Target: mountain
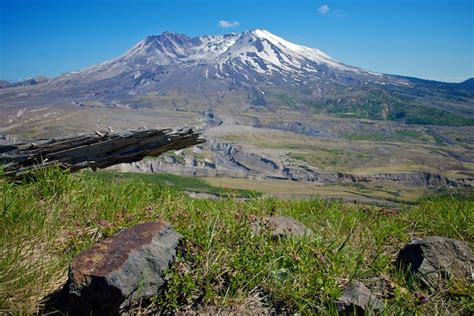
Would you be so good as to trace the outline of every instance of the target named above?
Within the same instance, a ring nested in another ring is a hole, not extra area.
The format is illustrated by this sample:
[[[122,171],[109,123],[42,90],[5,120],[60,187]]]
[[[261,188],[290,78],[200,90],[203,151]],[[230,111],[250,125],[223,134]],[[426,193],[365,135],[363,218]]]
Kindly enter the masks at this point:
[[[473,88],[474,88],[474,78],[470,78],[466,80],[461,83],[461,85],[466,87]]]
[[[238,101],[238,108],[229,110],[235,112],[250,107],[262,107],[274,111],[286,107],[301,112],[313,112],[344,118],[362,118],[399,121],[404,123],[448,125],[474,125],[474,89],[472,84],[451,84],[378,73],[347,65],[332,58],[320,50],[291,43],[265,30],[257,29],[238,34],[234,33],[218,36],[189,37],[185,35],[167,32],[157,36],[150,36],[139,42],[123,55],[109,61],[74,72],[64,74],[49,81],[37,82],[32,87],[7,87],[0,90],[0,104],[36,106],[73,104],[86,106],[92,102],[94,106],[138,108],[156,106],[150,99],[164,97],[171,94],[182,96],[190,109],[194,103],[201,104],[206,103],[208,108],[216,110],[223,106],[221,100],[227,98]]]
[[[162,172],[209,177],[254,178],[275,181],[279,179],[324,184],[370,183],[389,182],[387,192],[391,198],[398,199],[405,186],[463,186],[471,183],[474,176],[474,90],[471,80],[456,84],[378,73],[345,64],[318,50],[291,43],[265,30],[254,30],[236,34],[193,37],[169,32],[145,38],[117,58],[51,79],[27,82],[15,85],[0,82],[0,112],[0,142],[9,143],[22,139],[47,138],[101,130],[119,131],[125,129],[196,126],[208,142],[200,146],[131,165],[116,167],[127,171]]]
[[[238,34],[233,33],[221,36],[204,36],[193,38],[180,34],[166,32],[158,36],[150,36],[138,43],[122,56],[107,62],[59,77],[55,82],[66,84],[103,83],[113,81],[117,84],[127,86],[129,94],[144,93],[164,89],[169,86],[185,91],[201,90],[203,85],[213,85],[215,80],[223,85],[244,88],[253,87],[257,84],[270,86],[293,87],[300,88],[315,84],[321,88],[329,84],[345,86],[361,85],[368,82],[384,85],[388,83],[403,86],[411,85],[407,80],[367,71],[338,62],[318,49],[309,48],[291,43],[267,31],[258,29]],[[199,89],[195,82],[200,82]]]
[[[287,77],[291,79],[300,79],[305,75],[312,79],[322,78],[316,74],[322,74],[332,71],[379,77],[383,75],[368,72],[354,67],[347,66],[333,59],[319,50],[293,44],[264,30],[255,30],[238,34],[230,34],[222,36],[203,36],[195,38],[190,38],[184,35],[166,32],[158,36],[151,36],[141,41],[125,54],[111,61],[65,76],[68,79],[82,76],[97,79],[104,79],[114,77],[125,73],[134,72],[134,79],[141,78],[145,72],[156,71],[156,67],[175,67],[191,69],[195,67],[199,68],[206,79],[227,79],[248,84],[254,81],[255,76],[268,77],[275,81],[279,77]],[[247,75],[251,75],[252,79],[248,79]]]
[[[5,88],[18,87],[23,86],[27,86],[39,84],[47,82],[49,80],[47,77],[43,76],[36,76],[36,77],[25,80],[14,82],[13,83],[6,80],[0,80],[0,89]]]

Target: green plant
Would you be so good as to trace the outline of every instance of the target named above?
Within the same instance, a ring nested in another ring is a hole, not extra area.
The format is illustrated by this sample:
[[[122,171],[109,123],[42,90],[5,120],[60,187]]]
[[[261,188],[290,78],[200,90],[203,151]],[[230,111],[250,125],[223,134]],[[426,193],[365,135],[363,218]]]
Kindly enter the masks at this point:
[[[415,236],[440,235],[464,240],[471,245],[474,241],[474,203],[473,198],[448,195],[427,197],[416,205],[403,207],[397,212],[387,214],[379,207],[320,200],[280,200],[272,198],[255,198],[243,201],[230,197],[219,200],[192,200],[174,187],[147,178],[87,173],[69,174],[56,169],[37,173],[35,180],[16,184],[0,178],[0,310],[15,313],[33,313],[42,298],[63,285],[71,257],[100,239],[141,222],[162,219],[171,223],[184,237],[181,251],[175,264],[167,273],[169,281],[162,293],[153,299],[156,308],[164,312],[183,310],[240,311],[270,306],[292,312],[334,314],[334,299],[340,295],[342,286],[351,280],[371,280],[388,279],[394,286],[394,297],[386,301],[388,313],[448,314],[472,311],[472,297],[467,296],[469,284],[459,283],[431,296],[428,305],[417,305],[414,294],[422,290],[416,282],[401,275],[393,268],[392,261],[399,248]],[[313,237],[274,239],[270,233],[253,234],[249,226],[256,218],[272,214],[290,216],[303,223],[314,231]]]

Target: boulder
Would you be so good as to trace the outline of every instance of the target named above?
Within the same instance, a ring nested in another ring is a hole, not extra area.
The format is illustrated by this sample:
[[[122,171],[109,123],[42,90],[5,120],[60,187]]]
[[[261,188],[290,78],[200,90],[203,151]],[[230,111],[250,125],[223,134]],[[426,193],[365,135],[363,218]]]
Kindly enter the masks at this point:
[[[255,220],[251,225],[251,229],[254,235],[258,234],[264,229],[270,231],[273,237],[286,237],[290,236],[296,237],[309,236],[313,234],[312,230],[300,222],[290,217],[280,216],[268,216]]]
[[[69,278],[63,290],[64,304],[67,308],[68,313],[81,315],[92,314],[97,315],[108,314],[116,314],[123,308],[157,294],[165,282],[162,274],[174,260],[177,247],[181,237],[169,224],[159,221],[142,223],[131,228],[125,229],[110,237],[101,241],[90,248],[82,252],[72,260],[69,270]]]
[[[356,281],[349,284],[344,288],[343,295],[337,299],[336,304],[339,313],[343,315],[364,315],[368,313],[379,313],[383,312],[384,306],[384,302],[372,294],[368,288],[362,283],[358,281]]]
[[[413,273],[426,285],[435,289],[440,287],[448,280],[452,278],[457,278],[461,280],[466,280],[472,277],[474,265],[474,258],[473,253],[467,244],[459,240],[436,236],[432,236],[421,240],[415,240],[401,249],[396,260],[397,267],[404,269],[408,269]]]

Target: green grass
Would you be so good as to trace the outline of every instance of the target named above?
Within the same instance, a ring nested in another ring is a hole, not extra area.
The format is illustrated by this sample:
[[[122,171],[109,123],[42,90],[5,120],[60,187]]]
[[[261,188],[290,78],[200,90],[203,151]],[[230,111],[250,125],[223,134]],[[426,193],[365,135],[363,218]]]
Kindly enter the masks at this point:
[[[378,142],[387,141],[404,141],[412,139],[418,140],[422,140],[423,133],[413,130],[396,130],[395,132],[389,133],[376,132],[356,133],[346,135],[346,138],[352,141],[380,141]]]
[[[455,113],[440,109],[433,108],[431,104],[392,94],[368,89],[362,93],[360,91],[348,94],[344,94],[340,91],[333,96],[321,101],[308,99],[303,100],[302,103],[311,108],[317,113],[325,113],[342,118],[358,118],[380,120],[389,120],[403,122],[409,124],[452,126],[470,126],[474,125],[474,119]],[[281,100],[285,103],[285,97]]]
[[[355,141],[385,141],[389,140],[389,138],[386,134],[379,132],[370,132],[372,133],[358,134],[349,134],[346,136],[348,140]]]
[[[411,113],[412,116],[407,118],[406,123],[409,124],[418,124],[433,125],[456,126],[470,126],[474,125],[474,120],[442,110],[432,109],[426,108],[421,108],[413,113]]]
[[[275,94],[274,97],[274,98],[282,103],[282,104],[291,108],[295,108],[296,106],[296,102],[293,97],[283,93],[279,94]]]
[[[207,193],[222,196],[253,197],[259,196],[260,193],[247,190],[232,190],[215,187],[200,179],[193,177],[159,173],[160,174],[130,173],[121,173],[106,171],[96,171],[98,172],[85,171],[84,174],[92,178],[96,178],[105,181],[142,181],[145,183],[155,185],[164,185],[169,186],[179,191],[187,191],[201,193]]]
[[[290,201],[260,198],[243,201],[233,198],[218,200],[194,200],[177,190],[178,185],[187,187],[193,183],[191,179],[161,178],[171,183],[180,183],[174,187],[154,179],[140,176],[80,173],[71,175],[53,169],[39,172],[33,180],[25,183],[13,183],[0,179],[0,312],[33,313],[44,296],[63,286],[69,262],[77,253],[101,239],[141,222],[160,219],[168,221],[184,236],[183,245],[185,250],[168,273],[169,281],[163,294],[154,298],[153,302],[162,312],[206,308],[216,311],[256,311],[252,307],[258,293],[266,305],[284,307],[288,310],[305,314],[334,314],[332,302],[341,292],[342,286],[350,280],[358,279],[368,283],[383,277],[393,285],[395,297],[386,301],[386,314],[468,314],[473,312],[472,285],[457,282],[436,293],[426,293],[416,282],[408,281],[395,271],[392,262],[399,248],[414,237],[437,235],[462,239],[472,246],[474,239],[474,201],[466,196],[461,198],[448,195],[423,199],[418,205],[402,208],[399,213],[388,215],[376,207],[318,200],[304,201]],[[268,234],[253,236],[249,228],[254,218],[271,214],[290,215],[314,230],[314,237],[275,239]],[[417,305],[416,292],[422,292],[431,298],[425,305]]]
[[[288,152],[287,157],[289,158],[302,161],[307,163],[312,166],[320,168],[324,170],[335,171],[345,170],[346,171],[350,170],[355,167],[357,163],[368,160],[370,158],[368,154],[355,152],[344,152],[333,149],[324,149],[322,148],[317,151],[313,150],[309,152],[298,153],[294,153]]]

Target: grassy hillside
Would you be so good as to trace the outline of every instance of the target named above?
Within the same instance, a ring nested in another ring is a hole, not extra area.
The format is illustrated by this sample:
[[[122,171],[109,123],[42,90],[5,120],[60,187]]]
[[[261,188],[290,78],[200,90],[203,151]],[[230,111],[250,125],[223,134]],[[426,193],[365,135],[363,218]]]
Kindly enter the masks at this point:
[[[472,284],[453,283],[438,293],[426,293],[415,281],[405,278],[396,272],[392,264],[399,248],[413,238],[431,235],[440,235],[464,240],[472,246],[474,242],[474,200],[466,196],[453,197],[449,195],[424,199],[417,204],[390,211],[376,207],[319,200],[303,201],[290,201],[262,198],[255,198],[244,201],[231,197],[219,200],[193,200],[178,190],[189,188],[189,180],[174,178],[165,183],[138,176],[132,178],[105,174],[82,173],[71,175],[55,170],[48,170],[37,175],[34,180],[26,183],[13,183],[0,179],[0,311],[34,313],[43,297],[63,286],[69,262],[74,256],[97,241],[140,222],[159,219],[169,221],[184,237],[184,250],[170,272],[166,292],[154,299],[154,304],[167,311],[197,309],[201,311],[256,311],[267,306],[306,313],[334,313],[333,300],[340,295],[342,286],[352,279],[360,280],[370,287],[386,283],[394,294],[386,302],[387,314],[468,314],[474,312]],[[274,239],[268,234],[252,236],[249,225],[256,217],[269,214],[290,215],[315,231],[314,236],[301,239]],[[420,293],[431,299],[423,305],[417,298]]]
[[[474,126],[474,120],[472,116],[472,109],[465,113],[457,109],[472,103],[472,92],[464,93],[458,90],[447,92],[443,95],[436,96],[432,95],[433,90],[425,90],[424,86],[419,92],[415,89],[401,93],[392,91],[387,86],[384,91],[377,87],[365,87],[361,89],[337,89],[329,93],[323,98],[314,99],[301,92],[300,97],[295,94],[290,94],[284,90],[277,90],[270,94],[272,100],[277,105],[294,109],[310,108],[317,113],[322,113],[341,118],[351,118],[395,121],[409,124],[455,126]]]

